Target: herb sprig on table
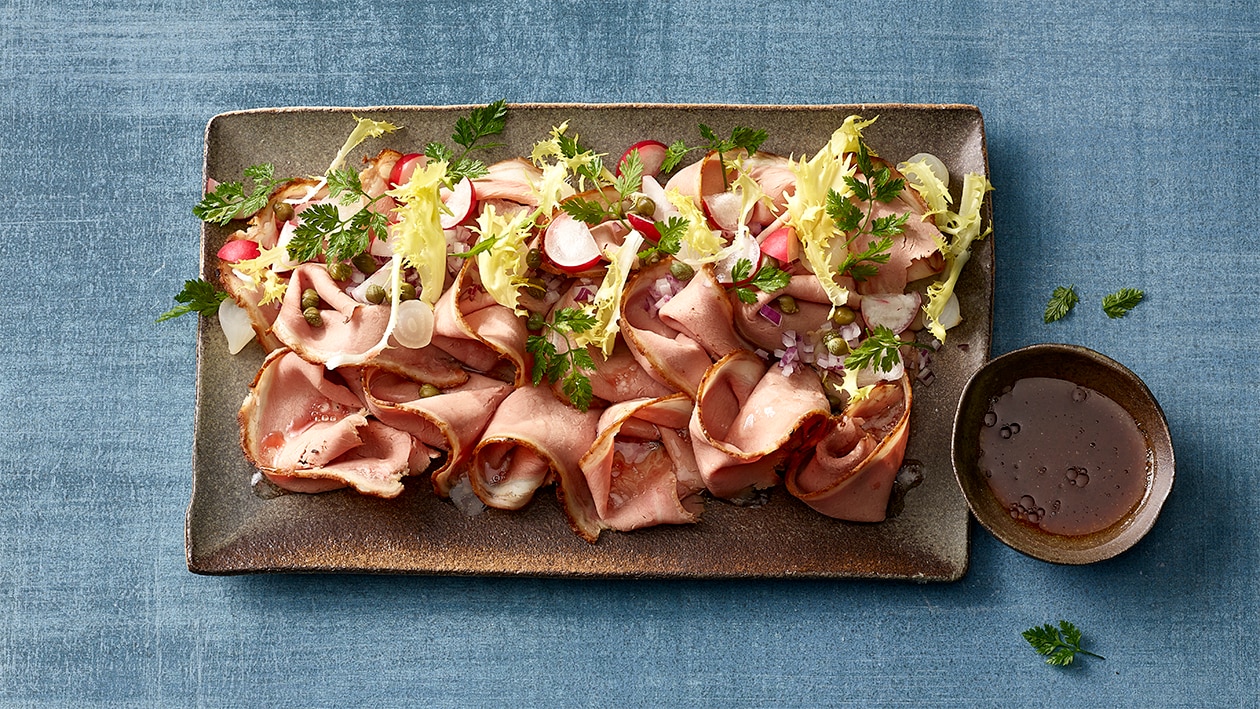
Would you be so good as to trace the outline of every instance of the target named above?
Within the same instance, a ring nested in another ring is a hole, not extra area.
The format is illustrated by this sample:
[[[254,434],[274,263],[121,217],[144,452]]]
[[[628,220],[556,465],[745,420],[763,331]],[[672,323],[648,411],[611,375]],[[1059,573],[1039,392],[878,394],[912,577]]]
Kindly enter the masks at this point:
[[[217,314],[219,306],[229,296],[226,292],[217,289],[213,284],[201,279],[185,281],[183,289],[180,293],[174,296],[174,300],[179,304],[157,318],[155,322],[161,322],[194,312],[206,316],[211,316]]]
[[[1024,631],[1022,636],[1038,654],[1046,657],[1045,663],[1055,666],[1066,666],[1073,663],[1077,654],[1093,657],[1102,660],[1106,658],[1081,648],[1082,633],[1075,625],[1061,619],[1057,628],[1050,624],[1034,627]]]

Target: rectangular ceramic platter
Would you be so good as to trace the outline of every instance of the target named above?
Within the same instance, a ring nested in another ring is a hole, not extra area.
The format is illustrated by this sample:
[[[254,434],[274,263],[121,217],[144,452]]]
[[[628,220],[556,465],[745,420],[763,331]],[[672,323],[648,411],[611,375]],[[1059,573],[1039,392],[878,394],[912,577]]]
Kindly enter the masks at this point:
[[[213,574],[268,572],[354,572],[595,577],[805,577],[955,580],[965,574],[969,550],[969,517],[949,462],[952,417],[965,380],[987,360],[990,340],[994,257],[991,237],[979,244],[959,285],[964,319],[932,362],[936,378],[928,387],[916,383],[907,460],[919,463],[925,481],[907,493],[903,512],[880,524],[849,523],[822,517],[776,487],[763,506],[744,508],[710,499],[698,525],[660,527],[628,533],[606,532],[596,545],[587,544],[571,531],[551,489],[543,489],[523,512],[488,511],[470,518],[433,494],[424,476],[410,480],[402,497],[387,501],[342,490],[318,495],[290,494],[265,500],[250,485],[255,471],[241,454],[236,413],[265,354],[256,343],[232,357],[216,322],[202,319],[198,334],[194,479],[185,532],[189,570]],[[761,149],[784,155],[813,155],[850,113],[880,119],[865,132],[870,147],[894,164],[919,152],[933,152],[949,167],[956,196],[964,172],[988,173],[982,116],[971,106],[859,105],[785,107],[673,105],[520,105],[511,107],[502,147],[481,156],[488,162],[524,154],[564,120],[585,144],[615,160],[631,143],[643,139],[700,143],[697,125],[703,123],[726,135],[736,125],[767,129],[769,136]],[[469,107],[382,107],[351,109],[306,108],[239,111],[216,116],[206,128],[205,175],[218,180],[239,180],[246,166],[270,161],[279,176],[321,174],[354,126],[351,114],[392,122],[404,129],[358,147],[347,166],[386,148],[420,152],[428,141],[448,142],[455,122]],[[230,230],[208,226],[203,230],[202,277],[212,279],[215,254]]]

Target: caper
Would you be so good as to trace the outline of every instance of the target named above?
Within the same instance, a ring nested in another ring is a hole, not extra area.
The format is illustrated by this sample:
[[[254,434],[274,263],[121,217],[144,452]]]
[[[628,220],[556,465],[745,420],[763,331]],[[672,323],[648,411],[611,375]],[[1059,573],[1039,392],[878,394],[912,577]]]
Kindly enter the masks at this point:
[[[294,218],[294,210],[291,204],[283,202],[276,202],[273,206],[273,213],[276,219],[281,222],[287,222]]]
[[[320,303],[320,298],[318,292],[312,288],[308,288],[303,290],[300,302],[303,310],[313,308],[317,308]]]
[[[799,312],[799,307],[795,299],[791,296],[787,294],[777,297],[777,309],[784,314],[795,314]]]
[[[830,331],[825,334],[823,338],[823,343],[830,354],[837,356],[847,355],[850,351],[850,347],[842,335],[834,331]]]
[[[399,296],[399,300],[402,301],[414,300],[417,296],[415,288],[411,283],[403,282],[398,286]]]
[[[333,262],[327,264],[326,269],[331,278],[338,281],[344,281],[350,278],[351,274],[351,269],[350,265],[344,262]]]
[[[365,290],[365,297],[370,303],[377,304],[381,304],[386,298],[387,294],[385,290],[382,286],[376,284],[372,284]]]
[[[526,258],[526,263],[529,268],[536,269],[542,265],[543,257],[541,249],[537,248],[532,248],[527,251]]]
[[[529,331],[539,331],[544,327],[545,321],[543,314],[531,311],[526,321],[526,326]]]
[[[351,259],[351,263],[361,272],[368,276],[372,274],[379,268],[375,259],[369,252],[363,252]]]
[[[655,249],[650,249],[644,261],[644,265],[652,265],[658,263],[662,257],[659,251]]]
[[[652,217],[656,209],[656,203],[649,197],[643,195],[636,198],[633,205],[630,210],[633,213],[646,218]]]
[[[318,308],[314,307],[308,307],[303,310],[303,316],[308,324],[312,327],[321,327],[323,323],[322,317]]]
[[[675,260],[670,266],[670,274],[676,279],[682,281],[690,280],[694,275],[694,269],[684,262]]]
[[[419,393],[420,398],[429,398],[441,394],[440,389],[434,385],[426,382],[425,384],[421,385]]]
[[[854,322],[856,316],[854,311],[850,308],[846,306],[839,306],[834,311],[831,318],[833,323],[840,326],[848,325]]]
[[[541,298],[545,297],[547,292],[546,283],[540,278],[532,277],[525,280],[522,284],[530,294],[536,297]]]

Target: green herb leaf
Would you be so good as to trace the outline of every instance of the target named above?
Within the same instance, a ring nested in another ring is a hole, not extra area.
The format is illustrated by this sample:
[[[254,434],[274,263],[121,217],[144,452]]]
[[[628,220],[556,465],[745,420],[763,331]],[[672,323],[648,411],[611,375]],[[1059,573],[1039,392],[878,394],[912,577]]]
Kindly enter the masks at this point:
[[[593,396],[592,386],[586,372],[595,370],[595,364],[589,352],[584,348],[574,348],[567,334],[585,332],[598,324],[595,316],[579,308],[561,308],[554,313],[550,323],[544,322],[545,327],[565,338],[569,347],[565,353],[559,353],[555,345],[542,335],[531,335],[527,337],[526,350],[535,356],[531,374],[535,387],[545,380],[560,384],[562,391],[572,404],[581,411],[587,411]]]
[[[1038,654],[1046,657],[1045,663],[1056,666],[1066,666],[1072,664],[1077,654],[1087,655],[1100,659],[1106,659],[1101,656],[1083,649],[1081,645],[1081,631],[1070,622],[1060,620],[1058,628],[1050,624],[1034,627],[1024,631],[1022,636]]]
[[[883,217],[877,218],[872,221],[869,233],[875,237],[896,236],[902,234],[909,216],[908,212],[903,214],[893,214]]]
[[[665,158],[662,164],[661,169],[662,173],[667,173],[673,171],[685,156],[688,153],[698,148],[688,148],[682,140],[678,140],[667,147]]]
[[[1043,317],[1044,322],[1048,324],[1063,318],[1067,315],[1080,300],[1073,284],[1067,287],[1060,286],[1055,288],[1047,304]]]
[[[860,227],[864,216],[862,211],[847,198],[831,188],[828,192],[826,204],[826,212],[840,231],[845,232],[856,230]]]
[[[211,316],[217,314],[219,306],[228,296],[226,292],[217,289],[213,284],[201,279],[186,281],[180,293],[174,296],[174,300],[179,304],[158,317],[155,322],[161,322],[179,317],[189,313],[195,312],[205,316]]]
[[[869,335],[865,340],[846,357],[844,367],[850,370],[860,370],[868,367],[877,371],[890,372],[900,361],[899,348],[907,343],[903,341],[888,327],[879,324]]]
[[[192,208],[193,214],[203,221],[224,225],[233,219],[251,216],[264,207],[274,186],[283,180],[274,180],[274,167],[270,164],[261,164],[248,167],[244,172],[245,176],[254,183],[254,189],[249,195],[245,194],[243,182],[222,182],[211,192],[205,195],[201,201]]]
[[[480,238],[468,251],[462,252],[452,252],[448,255],[459,258],[470,258],[487,251],[496,243],[499,237],[495,235]]]
[[[462,117],[457,120],[454,132],[451,137],[452,141],[468,150],[495,147],[501,144],[488,144],[476,145],[483,138],[501,134],[505,128],[506,124],[507,109],[505,101],[501,99],[485,106],[472,109],[468,117]]]
[[[750,260],[746,258],[738,259],[731,271],[731,276],[732,282],[740,282],[748,279],[751,274],[752,268],[752,264]]]
[[[580,308],[571,308],[559,308],[553,316],[552,329],[561,334],[586,332],[597,325],[598,321],[595,315]]]
[[[1109,318],[1120,318],[1124,316],[1144,298],[1144,292],[1138,289],[1130,288],[1123,288],[1113,293],[1109,294],[1102,299],[1102,308]]]
[[[613,180],[613,186],[623,200],[629,199],[632,194],[639,189],[642,184],[643,164],[638,149],[632,151],[621,163],[619,167],[621,174]]]
[[[732,290],[741,302],[748,304],[755,304],[757,300],[757,296],[753,290],[747,287],[737,287]]]
[[[371,199],[363,190],[358,173],[352,169],[338,169],[328,173],[327,180],[330,197],[339,198],[340,203],[344,205],[350,205],[362,198]]]
[[[424,153],[428,160],[437,162],[443,161],[449,164],[453,162],[456,158],[455,152],[442,143],[434,142],[430,142],[425,146]]]
[[[762,266],[752,280],[752,284],[764,292],[769,293],[773,293],[786,287],[790,282],[791,278],[790,274],[770,264],[767,264]]]
[[[570,216],[591,226],[595,226],[606,220],[609,215],[608,209],[600,202],[577,196],[573,196],[560,204],[561,209]]]
[[[848,275],[859,281],[864,281],[878,274],[877,264],[885,264],[890,260],[893,241],[892,236],[885,236],[877,241],[871,242],[862,252],[846,254],[838,270],[839,275]]]

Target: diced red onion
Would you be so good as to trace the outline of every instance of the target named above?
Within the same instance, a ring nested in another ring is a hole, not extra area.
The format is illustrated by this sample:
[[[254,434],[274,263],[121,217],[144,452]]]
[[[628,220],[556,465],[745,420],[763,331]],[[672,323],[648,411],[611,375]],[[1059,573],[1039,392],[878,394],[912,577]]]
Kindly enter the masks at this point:
[[[782,314],[778,311],[767,304],[762,306],[759,311],[759,314],[777,327],[781,326],[782,318]]]
[[[578,303],[589,303],[593,302],[596,292],[593,288],[584,285],[579,287],[576,291],[574,300]]]

